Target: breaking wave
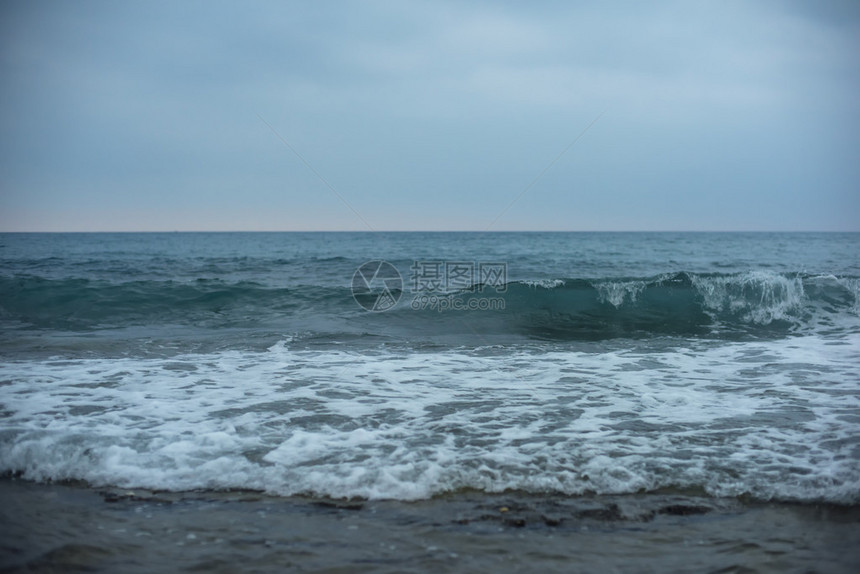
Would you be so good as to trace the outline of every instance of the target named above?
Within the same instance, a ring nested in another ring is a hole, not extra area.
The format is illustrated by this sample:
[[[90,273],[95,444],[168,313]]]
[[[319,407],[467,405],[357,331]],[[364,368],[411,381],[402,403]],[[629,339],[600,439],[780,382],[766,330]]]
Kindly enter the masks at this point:
[[[574,278],[512,281],[497,287],[476,285],[472,289],[434,295],[439,298],[468,300],[492,297],[504,301],[500,306],[460,305],[465,313],[482,315],[475,328],[483,331],[542,339],[588,340],[657,335],[767,336],[834,329],[857,330],[860,307],[860,279],[829,275],[779,274],[764,270],[732,274],[673,273],[647,278],[608,279]],[[111,282],[80,279],[49,279],[32,276],[0,277],[0,320],[38,328],[81,330],[170,323],[216,328],[254,326],[277,320],[284,326],[300,326],[303,331],[334,334],[357,329],[369,333],[443,334],[452,327],[451,314],[428,308],[418,312],[408,303],[414,292],[395,291],[401,302],[387,313],[366,313],[356,303],[348,287],[297,286],[276,288],[252,282],[228,283],[220,280]]]

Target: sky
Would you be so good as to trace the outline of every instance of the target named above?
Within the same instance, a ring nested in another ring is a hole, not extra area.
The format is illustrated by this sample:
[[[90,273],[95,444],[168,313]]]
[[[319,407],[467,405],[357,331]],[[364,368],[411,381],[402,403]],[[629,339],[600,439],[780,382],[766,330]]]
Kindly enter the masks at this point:
[[[860,231],[860,1],[820,1],[495,2],[485,1],[178,2],[4,1],[0,5],[0,231],[507,230]]]

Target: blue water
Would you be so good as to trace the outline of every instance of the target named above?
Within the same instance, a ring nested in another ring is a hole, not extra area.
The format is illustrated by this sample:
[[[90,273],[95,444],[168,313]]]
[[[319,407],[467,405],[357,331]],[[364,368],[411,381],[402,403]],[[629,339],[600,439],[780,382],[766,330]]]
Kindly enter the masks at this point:
[[[152,234],[0,234],[0,471],[40,480],[73,478],[96,484],[164,489],[251,488],[275,493],[415,499],[460,489],[620,493],[696,487],[716,496],[748,495],[763,499],[860,502],[860,234],[722,233],[161,233]]]

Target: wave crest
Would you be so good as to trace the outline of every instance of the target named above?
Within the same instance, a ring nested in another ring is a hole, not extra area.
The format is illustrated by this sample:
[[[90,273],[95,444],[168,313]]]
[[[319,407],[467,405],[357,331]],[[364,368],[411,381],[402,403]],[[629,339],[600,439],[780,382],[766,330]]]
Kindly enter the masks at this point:
[[[437,298],[461,298],[465,305],[447,305],[447,314],[410,305],[416,295],[403,291],[396,309],[370,315],[357,306],[349,287],[298,286],[272,287],[250,282],[231,283],[219,280],[106,282],[81,279],[54,280],[31,276],[0,277],[0,319],[6,326],[27,326],[43,329],[76,330],[120,328],[136,325],[180,324],[208,328],[249,328],[267,324],[331,336],[341,333],[402,336],[444,336],[463,325],[461,312],[470,315],[470,331],[503,336],[568,340],[590,340],[657,335],[710,336],[780,336],[794,332],[841,329],[853,332],[860,329],[860,278],[825,275],[781,274],[763,269],[741,273],[723,274],[674,273],[644,278],[547,278],[530,281],[512,281],[500,288],[477,285],[472,289],[441,294]],[[498,298],[500,305],[469,305],[471,299]]]

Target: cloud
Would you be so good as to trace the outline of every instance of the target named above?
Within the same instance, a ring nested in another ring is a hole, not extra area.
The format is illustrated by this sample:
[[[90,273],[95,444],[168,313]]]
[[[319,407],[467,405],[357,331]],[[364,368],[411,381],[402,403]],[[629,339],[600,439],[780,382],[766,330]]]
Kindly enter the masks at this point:
[[[4,130],[0,145],[0,229],[88,228],[95,223],[86,210],[110,209],[110,228],[363,228],[363,224],[258,120],[261,115],[378,229],[482,228],[605,108],[607,114],[497,225],[501,228],[857,229],[859,169],[849,150],[858,148],[860,21],[855,4],[665,2],[604,4],[376,1],[327,3],[157,3],[4,4],[0,27],[0,125]],[[769,208],[748,213],[744,202]]]

